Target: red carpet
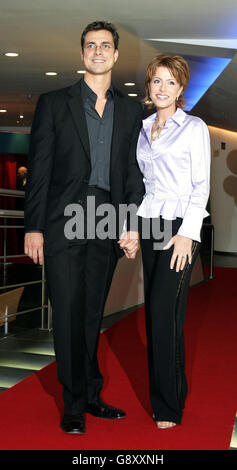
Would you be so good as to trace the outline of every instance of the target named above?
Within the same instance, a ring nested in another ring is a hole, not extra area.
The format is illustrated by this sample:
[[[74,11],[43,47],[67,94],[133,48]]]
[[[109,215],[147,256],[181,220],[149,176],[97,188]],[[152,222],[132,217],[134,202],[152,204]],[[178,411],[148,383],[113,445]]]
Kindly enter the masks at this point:
[[[224,450],[229,448],[237,406],[237,365],[236,354],[237,320],[236,312],[237,308],[237,269],[225,268],[214,268],[215,279],[190,289],[187,320],[185,329],[186,341],[187,371],[189,386],[189,392],[182,424],[170,430],[158,430],[150,417],[151,412],[148,394],[148,386],[143,308],[130,315],[101,335],[100,348],[100,365],[105,378],[103,398],[110,403],[125,409],[127,413],[127,419],[113,422],[102,420],[86,415],[87,434],[80,436],[67,436],[58,428],[62,409],[61,388],[56,379],[56,367],[54,363],[0,394],[0,405],[1,415],[0,426],[1,434],[0,449],[103,449],[149,449]]]

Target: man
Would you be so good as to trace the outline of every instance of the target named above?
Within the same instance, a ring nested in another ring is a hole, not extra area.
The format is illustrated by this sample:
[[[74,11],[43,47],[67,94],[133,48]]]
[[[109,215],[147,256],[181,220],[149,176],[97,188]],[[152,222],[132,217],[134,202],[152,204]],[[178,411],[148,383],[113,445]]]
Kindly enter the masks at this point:
[[[142,109],[139,103],[123,95],[111,85],[111,71],[118,58],[118,33],[112,24],[100,21],[88,25],[82,33],[81,42],[82,48],[81,55],[86,72],[82,80],[70,87],[40,95],[32,127],[25,212],[25,251],[34,261],[42,264],[45,256],[46,275],[53,312],[53,324],[54,340],[59,379],[63,386],[64,412],[61,427],[66,433],[85,433],[84,412],[101,418],[114,419],[125,417],[125,412],[103,403],[100,396],[103,380],[98,367],[97,352],[101,322],[106,299],[118,258],[125,252],[128,258],[134,258],[138,248],[137,235],[132,232],[122,233],[121,250],[117,241],[109,238],[103,239],[99,237],[79,239],[65,236],[64,229],[67,219],[64,214],[65,208],[77,203],[86,210],[88,197],[94,197],[96,209],[102,204],[112,204],[117,215],[121,204],[140,204],[144,193],[143,180],[136,161],[136,144],[141,125]],[[97,215],[96,224],[101,219]]]
[[[27,178],[27,168],[23,166],[22,166],[18,168],[17,174],[16,189],[19,190],[24,191],[26,186]]]

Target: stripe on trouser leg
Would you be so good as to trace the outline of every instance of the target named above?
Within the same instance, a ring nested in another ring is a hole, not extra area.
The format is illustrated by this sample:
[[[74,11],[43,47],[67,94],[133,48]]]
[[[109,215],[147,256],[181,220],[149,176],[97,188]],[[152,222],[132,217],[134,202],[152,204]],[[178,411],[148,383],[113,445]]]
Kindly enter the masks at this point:
[[[189,274],[191,275],[192,270],[194,262],[194,255],[199,244],[199,243],[193,240],[192,249],[192,264],[190,265],[187,258],[177,290],[175,306],[175,315],[174,319],[175,323],[174,327],[175,341],[175,346],[176,376],[177,398],[179,402],[182,388],[182,375],[180,357],[180,344],[179,339],[181,339],[182,335],[178,334],[177,329],[177,325],[178,303],[182,294],[182,288],[183,288],[186,276],[188,273],[188,268],[190,268]]]

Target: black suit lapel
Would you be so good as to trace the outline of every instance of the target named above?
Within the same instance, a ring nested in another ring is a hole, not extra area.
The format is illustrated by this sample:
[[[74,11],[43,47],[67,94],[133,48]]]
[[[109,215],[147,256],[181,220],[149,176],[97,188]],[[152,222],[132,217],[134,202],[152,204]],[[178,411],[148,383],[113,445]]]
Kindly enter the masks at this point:
[[[78,82],[70,88],[69,93],[71,96],[68,103],[71,110],[74,122],[78,133],[86,154],[90,160],[90,151],[88,131],[87,127],[86,116],[84,110],[83,103],[81,95],[81,89],[80,82]]]
[[[119,150],[119,146],[121,139],[121,135],[124,121],[123,116],[124,109],[123,108],[123,99],[121,98],[119,93],[115,89],[114,106],[114,113],[113,132],[112,136],[111,155],[111,170],[116,160],[117,154]]]

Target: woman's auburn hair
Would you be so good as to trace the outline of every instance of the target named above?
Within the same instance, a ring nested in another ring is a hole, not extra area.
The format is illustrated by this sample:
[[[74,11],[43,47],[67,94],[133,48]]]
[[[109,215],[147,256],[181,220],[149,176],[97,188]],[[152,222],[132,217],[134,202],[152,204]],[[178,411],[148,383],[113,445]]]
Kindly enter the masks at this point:
[[[166,54],[160,53],[154,57],[148,65],[145,78],[145,85],[146,95],[143,101],[146,103],[151,102],[148,104],[148,108],[152,108],[154,105],[151,100],[149,90],[150,83],[156,72],[157,67],[161,67],[160,66],[168,68],[170,72],[180,85],[183,89],[176,103],[176,107],[183,109],[186,105],[186,101],[184,100],[183,95],[187,87],[189,81],[190,75],[188,63],[186,61],[182,56],[176,55],[174,56]]]

